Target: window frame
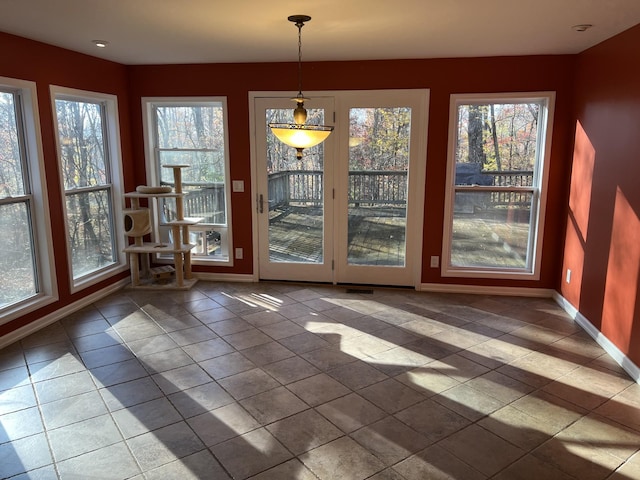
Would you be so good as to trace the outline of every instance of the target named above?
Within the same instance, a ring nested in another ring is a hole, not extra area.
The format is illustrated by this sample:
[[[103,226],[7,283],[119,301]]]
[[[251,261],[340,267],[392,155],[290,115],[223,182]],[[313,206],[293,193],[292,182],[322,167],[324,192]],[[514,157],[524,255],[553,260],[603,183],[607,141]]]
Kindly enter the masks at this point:
[[[123,251],[124,245],[123,212],[124,206],[124,183],[122,165],[118,103],[118,97],[115,95],[50,85],[53,120],[58,161],[58,171],[62,200],[61,208],[64,216],[68,270],[69,274],[70,290],[74,293],[107,279],[118,273],[129,270],[126,255]],[[68,237],[69,228],[66,198],[70,195],[81,193],[88,193],[107,190],[104,185],[67,190],[62,169],[62,152],[56,110],[56,100],[74,101],[101,104],[104,108],[102,112],[105,155],[105,165],[109,170],[111,183],[107,184],[110,191],[112,240],[114,252],[114,262],[108,265],[74,279],[73,271],[71,246]]]
[[[35,294],[0,309],[0,326],[17,318],[59,300],[55,269],[54,254],[47,187],[37,95],[37,86],[35,82],[4,77],[0,77],[0,88],[17,96],[19,112],[20,134],[23,140],[22,151],[23,179],[26,189],[24,195],[1,198],[0,204],[26,203],[29,212],[32,243],[32,261],[36,286]]]
[[[168,107],[195,106],[221,104],[223,113],[223,128],[225,182],[224,190],[225,194],[225,210],[226,225],[202,223],[189,227],[190,232],[204,232],[210,230],[221,230],[222,241],[227,244],[227,255],[218,257],[211,255],[191,255],[191,265],[199,265],[234,266],[232,225],[231,190],[232,183],[230,168],[227,96],[213,96],[211,97],[144,97],[140,100],[142,104],[145,160],[148,186],[159,186],[161,181],[159,150],[165,150],[158,147],[157,130],[154,113],[155,106]],[[160,227],[164,227],[160,220],[158,215],[152,215],[152,222],[154,226],[153,232],[160,232]],[[162,256],[158,254],[155,259],[160,263],[172,263],[173,259],[169,256]],[[209,151],[196,149],[180,149],[187,151]]]
[[[555,98],[555,91],[523,92],[480,94],[451,94],[450,101],[447,165],[441,272],[442,277],[454,277],[525,280],[539,280],[541,266],[547,198],[547,190],[552,139]],[[460,186],[455,186],[456,164],[456,149],[458,130],[458,109],[459,105],[477,104],[488,105],[502,103],[541,103],[536,150],[536,162],[534,166],[532,187]],[[466,267],[451,265],[455,195],[457,191],[484,192],[515,191],[532,194],[528,246],[529,263],[523,268],[489,267],[472,266]]]

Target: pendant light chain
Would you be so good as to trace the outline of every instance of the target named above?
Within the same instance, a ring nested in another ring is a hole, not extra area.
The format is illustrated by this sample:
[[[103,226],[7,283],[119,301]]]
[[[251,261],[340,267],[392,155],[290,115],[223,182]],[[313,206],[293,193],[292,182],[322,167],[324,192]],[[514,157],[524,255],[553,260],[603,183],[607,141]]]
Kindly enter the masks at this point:
[[[301,31],[304,23],[299,21],[295,24],[298,28],[298,88],[299,90],[298,95],[301,99],[303,97],[302,90],[302,52]]]

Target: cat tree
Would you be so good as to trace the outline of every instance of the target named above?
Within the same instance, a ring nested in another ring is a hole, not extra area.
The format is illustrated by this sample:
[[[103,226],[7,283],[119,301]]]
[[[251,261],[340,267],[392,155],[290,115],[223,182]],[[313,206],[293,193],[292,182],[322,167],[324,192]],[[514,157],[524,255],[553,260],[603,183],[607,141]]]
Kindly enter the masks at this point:
[[[197,245],[189,243],[189,227],[201,222],[201,218],[185,218],[182,185],[182,169],[190,167],[187,165],[162,165],[173,170],[174,188],[139,186],[135,192],[126,193],[124,197],[130,201],[130,207],[124,210],[125,234],[133,239],[133,243],[127,246],[123,251],[128,254],[131,273],[131,287],[145,289],[166,289],[189,290],[197,281],[191,271],[191,250]],[[157,217],[157,226],[160,222],[162,211],[160,199],[175,198],[176,218],[165,223],[171,228],[171,242],[162,242],[158,229],[153,226],[151,219],[152,210]],[[173,267],[169,265],[150,267],[150,262],[155,254],[173,254]],[[140,199],[147,199],[149,207],[140,207]],[[152,241],[148,242],[144,241],[146,235],[151,235]]]

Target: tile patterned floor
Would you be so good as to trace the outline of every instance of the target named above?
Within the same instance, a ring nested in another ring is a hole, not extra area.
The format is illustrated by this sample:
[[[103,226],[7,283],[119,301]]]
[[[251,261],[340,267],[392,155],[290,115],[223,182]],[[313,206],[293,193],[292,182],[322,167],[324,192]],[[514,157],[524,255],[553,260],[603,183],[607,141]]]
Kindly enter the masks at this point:
[[[16,479],[269,479],[374,480],[475,479],[525,480],[534,479],[640,479],[640,388],[578,327],[551,300],[419,293],[414,291],[376,289],[373,294],[346,292],[344,288],[272,284],[226,284],[201,282],[190,292],[159,293],[123,290],[0,351],[0,477]]]

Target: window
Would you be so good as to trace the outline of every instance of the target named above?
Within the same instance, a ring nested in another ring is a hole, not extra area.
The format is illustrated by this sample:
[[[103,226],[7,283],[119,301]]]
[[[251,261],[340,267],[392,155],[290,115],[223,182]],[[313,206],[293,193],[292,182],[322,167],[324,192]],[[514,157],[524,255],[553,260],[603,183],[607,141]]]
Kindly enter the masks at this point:
[[[190,243],[197,245],[192,251],[193,263],[214,262],[230,263],[229,247],[231,243],[231,232],[229,218],[229,172],[227,128],[226,99],[144,99],[148,181],[153,185],[173,185],[172,170],[161,166],[166,165],[189,165],[182,172],[183,190],[186,194],[184,201],[184,213],[186,217],[200,218],[201,222],[190,228]],[[158,229],[162,241],[171,241],[171,231],[165,223],[175,219],[175,199],[160,199]]]
[[[451,102],[446,209],[443,249],[443,276],[453,276],[539,279],[540,258],[546,189],[547,168],[550,146],[550,136],[554,95],[550,93],[537,94],[506,94],[485,96],[469,95],[454,95]]]
[[[77,288],[95,283],[126,267],[121,242],[122,207],[121,174],[116,100],[113,96],[52,87],[55,109],[58,149],[62,185],[65,197],[64,205],[70,264],[73,280],[73,287]]]
[[[5,322],[56,300],[51,233],[39,127],[35,83],[0,77],[0,244],[2,248],[0,255],[0,318]]]

